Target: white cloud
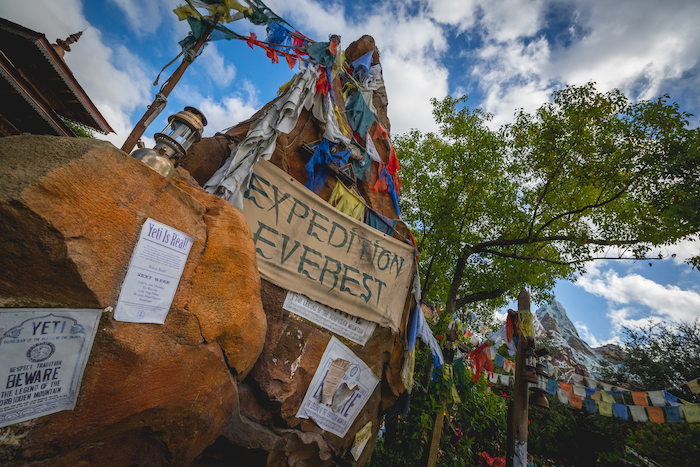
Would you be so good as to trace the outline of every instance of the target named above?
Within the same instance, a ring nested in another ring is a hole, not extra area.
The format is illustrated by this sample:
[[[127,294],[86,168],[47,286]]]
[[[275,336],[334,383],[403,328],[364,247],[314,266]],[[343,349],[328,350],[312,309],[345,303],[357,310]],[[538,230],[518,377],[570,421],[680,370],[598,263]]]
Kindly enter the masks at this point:
[[[139,36],[147,36],[156,32],[164,17],[168,16],[172,16],[172,10],[177,7],[179,3],[185,3],[174,0],[145,1],[139,0],[109,0],[109,3],[120,9],[127,19],[132,32]]]
[[[582,276],[576,284],[587,292],[608,300],[610,308],[608,315],[615,327],[636,325],[650,317],[660,320],[675,322],[690,322],[700,317],[700,293],[693,290],[684,290],[677,286],[660,284],[636,274],[621,276],[613,270],[608,270],[602,273]]]
[[[123,46],[111,47],[104,42],[101,32],[90,24],[82,13],[82,3],[78,0],[64,0],[60,2],[49,0],[31,0],[20,2],[5,2],[2,7],[3,16],[28,28],[44,33],[51,42],[57,37],[64,38],[75,32],[85,30],[79,41],[73,45],[64,58],[77,80],[117,134],[97,137],[109,140],[119,147],[132,129],[131,114],[138,108],[145,109],[145,105],[150,102],[150,81],[145,72],[151,68],[142,62],[136,55]]]
[[[202,66],[210,78],[219,86],[223,88],[228,87],[236,76],[236,69],[234,65],[226,61],[223,55],[218,50],[215,43],[211,43],[203,50],[201,57]]]
[[[204,136],[210,136],[249,118],[257,111],[260,106],[256,98],[256,94],[251,85],[248,85],[248,91],[247,96],[237,95],[228,96],[218,102],[209,97],[205,98],[199,103],[198,108],[204,113],[208,120],[208,124],[204,132]]]

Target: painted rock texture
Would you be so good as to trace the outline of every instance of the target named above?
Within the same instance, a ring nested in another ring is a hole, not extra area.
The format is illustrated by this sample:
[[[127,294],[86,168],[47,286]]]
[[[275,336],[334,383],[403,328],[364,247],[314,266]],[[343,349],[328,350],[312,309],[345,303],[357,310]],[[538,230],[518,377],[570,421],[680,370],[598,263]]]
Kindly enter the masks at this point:
[[[248,375],[263,347],[267,324],[260,297],[260,281],[250,232],[241,214],[223,201],[203,192],[187,172],[181,169],[171,182],[106,142],[87,139],[24,135],[0,139],[0,265],[0,307],[104,308],[75,409],[0,428],[0,465],[81,465],[187,465],[216,440],[238,406],[238,380]],[[165,325],[115,322],[110,307],[114,307],[143,223],[149,217],[193,236],[194,242]]]

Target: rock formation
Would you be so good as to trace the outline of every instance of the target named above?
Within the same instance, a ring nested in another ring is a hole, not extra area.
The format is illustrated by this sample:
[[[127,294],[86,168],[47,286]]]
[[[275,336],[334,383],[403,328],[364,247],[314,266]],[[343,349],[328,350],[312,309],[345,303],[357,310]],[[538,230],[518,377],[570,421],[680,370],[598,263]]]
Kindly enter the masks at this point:
[[[0,264],[4,265],[0,281],[0,307],[100,308],[104,311],[84,376],[75,409],[0,428],[0,464],[5,465],[187,465],[218,437],[237,405],[237,379],[248,375],[262,349],[267,325],[260,301],[260,284],[250,232],[241,214],[225,202],[203,192],[182,168],[172,183],[108,143],[95,140],[25,135],[0,139]],[[144,220],[150,217],[196,237],[165,325],[115,322],[109,307],[114,307]]]
[[[101,141],[24,135],[0,139],[0,265],[0,307],[98,308],[103,310],[75,409],[0,428],[0,464],[9,466],[142,465],[239,465],[302,466],[363,465],[370,456],[381,419],[404,389],[400,374],[406,348],[404,331],[411,297],[395,297],[405,305],[400,333],[378,326],[365,346],[343,341],[381,380],[344,439],[322,430],[313,421],[294,417],[333,333],[282,309],[286,291],[259,278],[252,236],[243,216],[226,202],[200,189],[247,132],[255,116],[224,134],[204,139],[192,148],[171,182],[109,144]],[[128,323],[114,320],[112,315],[142,224],[149,217],[195,237],[181,281],[164,325]],[[303,183],[307,180],[302,144],[317,141],[322,128],[305,109],[293,131],[279,136],[271,162]],[[367,179],[356,185],[369,206],[391,219],[398,218],[391,197],[372,190],[378,176],[375,164]],[[365,36],[344,51],[348,63],[374,49],[373,64],[379,59],[372,37]],[[358,460],[349,453],[356,432],[372,420],[372,436]],[[385,89],[374,90],[373,101],[384,129],[389,130]],[[339,77],[332,82],[336,100],[347,126]],[[333,177],[318,195],[328,201],[334,181]],[[380,157],[386,162],[389,146],[375,142]],[[407,229],[399,223],[397,236],[409,237]]]

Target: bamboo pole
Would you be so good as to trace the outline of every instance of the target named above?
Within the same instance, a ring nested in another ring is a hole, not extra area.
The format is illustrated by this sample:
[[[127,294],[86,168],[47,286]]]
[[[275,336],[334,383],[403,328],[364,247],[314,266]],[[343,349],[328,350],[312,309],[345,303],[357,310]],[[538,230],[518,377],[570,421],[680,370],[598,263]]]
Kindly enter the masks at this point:
[[[132,151],[137,142],[143,134],[148,126],[160,113],[165,107],[167,103],[167,98],[186,70],[211,33],[213,28],[213,24],[208,24],[206,29],[200,38],[185,56],[179,66],[166,82],[140,120],[135,126],[123,145],[121,149],[128,154]],[[219,20],[215,17],[214,24]]]

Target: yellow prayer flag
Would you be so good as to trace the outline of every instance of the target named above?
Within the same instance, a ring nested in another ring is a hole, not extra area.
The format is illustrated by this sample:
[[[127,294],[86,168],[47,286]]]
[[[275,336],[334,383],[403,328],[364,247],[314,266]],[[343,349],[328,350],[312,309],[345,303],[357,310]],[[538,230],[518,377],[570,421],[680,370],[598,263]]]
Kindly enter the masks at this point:
[[[360,221],[364,221],[365,203],[352,192],[339,180],[338,180],[329,200],[329,204],[335,207],[342,212]]]
[[[601,397],[603,402],[612,404],[613,402],[614,404],[614,399],[612,395],[605,391],[601,391]]]
[[[613,406],[611,402],[598,401],[598,408],[600,413],[605,416],[612,417],[613,413]]]
[[[692,393],[695,394],[699,394],[700,392],[700,386],[698,378],[695,379],[686,383],[689,387]]]
[[[688,423],[700,423],[700,407],[694,404],[688,404],[690,405],[685,405],[681,407],[683,415]]]

